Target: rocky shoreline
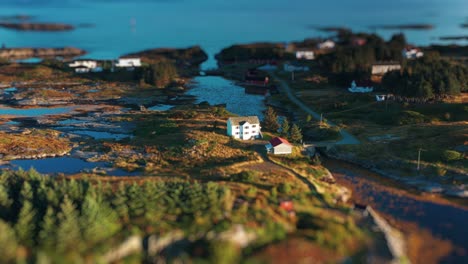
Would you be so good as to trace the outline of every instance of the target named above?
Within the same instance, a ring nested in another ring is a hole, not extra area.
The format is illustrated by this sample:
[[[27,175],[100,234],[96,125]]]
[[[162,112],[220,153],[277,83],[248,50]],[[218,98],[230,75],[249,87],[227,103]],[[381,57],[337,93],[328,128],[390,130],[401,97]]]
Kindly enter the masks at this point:
[[[56,153],[43,153],[32,155],[5,155],[2,157],[1,158],[6,161],[11,160],[24,160],[37,159],[50,158],[61,157],[67,155],[68,155],[71,150],[72,149],[69,150],[64,152]]]
[[[466,190],[464,185],[460,186],[454,186],[437,183],[432,182],[424,179],[418,178],[413,178],[403,177],[394,173],[389,172],[378,168],[374,165],[372,165],[367,162],[363,160],[358,159],[349,154],[344,153],[340,154],[332,151],[327,151],[326,154],[329,158],[347,162],[352,164],[357,165],[370,171],[378,174],[382,176],[396,181],[408,186],[416,189],[423,192],[436,193],[448,196],[460,198],[468,198],[468,190]]]
[[[86,51],[78,48],[72,47],[65,47],[61,48],[4,48],[0,49],[0,58],[9,59],[17,59],[38,58],[63,57],[75,57],[80,56],[86,54]]]

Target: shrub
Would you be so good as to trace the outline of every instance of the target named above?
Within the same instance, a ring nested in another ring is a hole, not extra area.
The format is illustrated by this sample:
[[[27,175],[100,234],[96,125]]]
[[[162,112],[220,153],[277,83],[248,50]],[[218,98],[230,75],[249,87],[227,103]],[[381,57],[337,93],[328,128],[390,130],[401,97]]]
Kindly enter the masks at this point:
[[[413,111],[404,111],[397,117],[396,124],[400,125],[404,125],[417,124],[424,123],[428,121],[427,117],[417,112]]]
[[[445,150],[442,155],[442,159],[447,162],[459,160],[463,158],[463,155],[460,153],[456,151],[450,150]]]
[[[234,181],[239,182],[250,183],[254,182],[257,176],[257,172],[251,171],[244,171],[237,174],[231,176],[231,180]]]
[[[314,156],[311,161],[311,164],[315,165],[316,166],[322,165],[320,164],[322,163],[320,157],[318,155],[314,155]]]
[[[292,187],[291,184],[287,183],[281,183],[278,188],[278,191],[284,194],[288,194],[292,191]]]
[[[435,168],[435,173],[436,171],[437,176],[441,176],[441,177],[446,175],[447,171],[441,164],[436,164],[434,168]]]

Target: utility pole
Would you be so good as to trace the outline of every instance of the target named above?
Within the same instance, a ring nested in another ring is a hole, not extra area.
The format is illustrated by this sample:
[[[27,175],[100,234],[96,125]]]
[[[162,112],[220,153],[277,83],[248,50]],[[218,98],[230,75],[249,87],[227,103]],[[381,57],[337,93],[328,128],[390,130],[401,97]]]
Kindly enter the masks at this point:
[[[425,151],[421,148],[419,148],[418,151],[418,156],[417,167],[417,171],[421,170],[420,169],[420,161],[421,151]]]

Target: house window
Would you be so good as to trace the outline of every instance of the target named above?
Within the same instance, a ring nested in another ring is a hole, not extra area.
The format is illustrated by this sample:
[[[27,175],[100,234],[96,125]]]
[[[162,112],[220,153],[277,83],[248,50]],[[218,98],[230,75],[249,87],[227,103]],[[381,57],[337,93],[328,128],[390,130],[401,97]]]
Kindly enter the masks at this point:
[[[243,133],[246,134],[246,135],[250,133],[248,132]]]
[[[237,135],[239,135],[239,132],[234,133]]]
[[[249,126],[247,126],[243,129],[249,129]]]
[[[256,128],[256,125],[252,125],[252,128]]]

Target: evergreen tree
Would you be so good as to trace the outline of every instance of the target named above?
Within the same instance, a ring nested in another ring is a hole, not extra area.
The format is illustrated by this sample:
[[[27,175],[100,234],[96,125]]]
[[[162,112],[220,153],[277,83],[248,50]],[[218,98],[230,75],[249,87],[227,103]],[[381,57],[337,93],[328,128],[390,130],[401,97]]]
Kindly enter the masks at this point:
[[[120,218],[126,223],[129,219],[129,209],[127,203],[128,200],[126,194],[126,189],[125,184],[121,183],[111,202],[112,206],[115,210]]]
[[[35,229],[35,221],[36,213],[31,202],[27,201],[24,201],[23,205],[19,213],[17,221],[15,225],[15,229],[18,240],[24,245],[31,247],[34,245]]]
[[[424,79],[422,79],[420,83],[419,89],[418,92],[418,96],[420,97],[427,98],[431,98],[433,97],[432,86],[429,82]]]
[[[0,218],[5,218],[9,217],[9,213],[13,202],[10,198],[7,190],[1,183],[0,186]]]
[[[277,132],[279,128],[279,124],[277,119],[277,115],[273,108],[271,107],[267,107],[264,118],[264,126],[266,130],[273,132]]]
[[[57,230],[57,249],[61,252],[67,252],[70,250],[81,252],[81,247],[80,243],[82,239],[80,235],[80,228],[78,220],[78,213],[75,207],[70,199],[66,195],[60,207],[61,212],[58,215],[59,224]]]
[[[15,233],[12,227],[7,223],[0,219],[0,241],[1,261],[4,263],[14,263],[16,258],[18,245],[15,234]]]
[[[149,75],[147,77],[147,82],[150,84],[154,85],[159,88],[164,88],[174,80],[178,76],[176,67],[175,67],[173,63],[168,61],[159,61],[151,66]]]
[[[295,123],[291,128],[290,134],[290,138],[291,142],[295,143],[299,143],[301,142],[303,137],[301,129]]]
[[[138,217],[144,215],[145,212],[144,197],[141,196],[142,191],[140,186],[136,184],[132,184],[127,190],[129,214],[132,217]]]
[[[290,127],[289,123],[287,118],[285,118],[282,123],[281,128],[281,134],[283,137],[287,137],[289,133]]]
[[[81,212],[80,222],[84,240],[88,247],[92,247],[96,243],[115,234],[115,232],[119,230],[120,226],[118,222],[118,218],[116,214],[109,207],[102,203],[98,203],[91,195],[87,195],[83,204]]]
[[[40,247],[46,250],[50,250],[54,249],[56,244],[55,244],[57,224],[55,213],[52,207],[48,207],[44,216],[41,223],[40,227],[38,245],[39,243]]]
[[[31,186],[28,181],[24,181],[22,187],[20,194],[20,202],[31,201],[29,202],[33,201],[33,198],[34,194],[32,189]]]

